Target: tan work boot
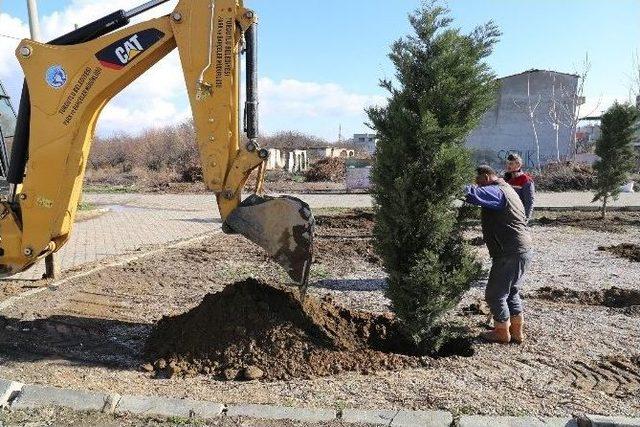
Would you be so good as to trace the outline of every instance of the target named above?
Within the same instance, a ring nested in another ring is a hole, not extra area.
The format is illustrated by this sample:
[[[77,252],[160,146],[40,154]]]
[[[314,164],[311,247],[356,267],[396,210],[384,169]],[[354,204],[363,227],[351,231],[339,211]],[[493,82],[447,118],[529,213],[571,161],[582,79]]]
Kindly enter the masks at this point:
[[[513,342],[520,344],[524,341],[525,335],[524,337],[523,329],[524,317],[522,313],[517,315],[510,318],[510,326],[509,330]]]
[[[493,330],[486,332],[482,333],[481,336],[484,340],[491,342],[504,344],[508,344],[511,340],[511,336],[509,331],[510,325],[510,321],[508,320],[505,322],[496,322]]]

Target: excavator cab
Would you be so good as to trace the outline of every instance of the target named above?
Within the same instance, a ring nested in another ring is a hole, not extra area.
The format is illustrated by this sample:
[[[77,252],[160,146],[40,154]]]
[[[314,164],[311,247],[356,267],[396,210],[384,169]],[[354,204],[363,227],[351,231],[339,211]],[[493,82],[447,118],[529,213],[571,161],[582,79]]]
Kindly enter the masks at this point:
[[[192,111],[205,183],[216,196],[225,232],[240,234],[262,247],[283,267],[295,283],[305,291],[312,257],[314,218],[308,205],[295,197],[268,197],[261,194],[269,152],[258,145],[257,15],[244,7],[242,0],[180,0],[170,15],[129,26],[130,19],[169,0],[153,0],[129,11],[117,11],[45,44],[26,39],[20,42],[16,54],[25,74],[7,180],[10,185],[9,201],[0,204],[0,273],[6,276],[26,270],[39,259],[57,251],[68,241],[73,224],[96,122],[101,111],[108,101],[172,50],[178,48]],[[244,105],[244,131],[247,143],[241,143],[240,64],[243,53],[245,58],[246,101]],[[243,199],[243,190],[252,172],[257,172],[257,183],[253,194]]]

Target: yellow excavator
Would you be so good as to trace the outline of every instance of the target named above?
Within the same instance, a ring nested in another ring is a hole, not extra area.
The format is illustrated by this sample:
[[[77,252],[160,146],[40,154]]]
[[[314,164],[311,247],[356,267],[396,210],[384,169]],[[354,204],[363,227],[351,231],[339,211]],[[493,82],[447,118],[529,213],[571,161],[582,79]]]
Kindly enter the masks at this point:
[[[257,40],[257,15],[244,7],[242,0],[180,0],[170,15],[129,26],[130,19],[170,0],[154,0],[128,11],[117,11],[45,44],[26,39],[19,43],[15,53],[26,76],[20,102],[7,179],[10,186],[8,201],[0,204],[0,274],[5,277],[24,271],[40,259],[58,251],[69,239],[82,189],[84,175],[97,119],[108,101],[174,49],[178,48],[193,115],[197,141],[206,187],[215,193],[225,232],[241,234],[266,250],[302,289],[306,289],[312,254],[314,219],[309,206],[301,200],[287,196],[275,198],[262,195],[265,167],[270,152],[258,146]],[[247,143],[241,143],[240,70],[243,56],[246,69],[246,99],[243,119]],[[259,175],[254,193],[242,201],[243,189],[254,169]]]

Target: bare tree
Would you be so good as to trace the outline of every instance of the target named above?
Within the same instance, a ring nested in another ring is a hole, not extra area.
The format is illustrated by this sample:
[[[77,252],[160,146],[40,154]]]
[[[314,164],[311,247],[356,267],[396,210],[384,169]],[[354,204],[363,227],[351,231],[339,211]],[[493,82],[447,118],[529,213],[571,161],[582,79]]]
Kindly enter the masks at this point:
[[[640,53],[637,49],[633,54],[632,58],[633,62],[633,71],[631,76],[630,95],[630,103],[636,104],[640,101],[639,96],[640,98]]]
[[[557,82],[556,73],[551,73],[553,78],[552,87],[551,108],[550,106],[548,122],[552,126],[555,132],[556,162],[560,163],[560,149],[559,140],[561,123],[560,116],[561,114],[559,110],[558,100],[556,94],[556,86]]]
[[[532,102],[531,89],[531,73],[527,72],[527,92],[526,105],[520,105],[516,99],[513,100],[514,104],[520,109],[524,111],[528,116],[533,132],[536,151],[536,168],[540,171],[541,166],[540,161],[540,146],[537,128],[538,121],[535,114],[540,105],[542,100],[541,95],[538,95],[536,100]]]
[[[554,122],[558,127],[557,133],[561,125],[568,128],[570,137],[569,145],[571,148],[570,156],[574,159],[578,152],[578,146],[579,144],[577,132],[579,122],[582,116],[582,109],[585,104],[585,98],[584,94],[586,82],[591,69],[591,62],[587,53],[579,68],[575,73],[579,77],[575,89],[567,86],[560,82],[556,87],[556,82],[554,77],[553,102],[553,108],[559,109],[554,114]],[[600,104],[600,98],[594,109],[586,115],[592,115],[598,108]]]

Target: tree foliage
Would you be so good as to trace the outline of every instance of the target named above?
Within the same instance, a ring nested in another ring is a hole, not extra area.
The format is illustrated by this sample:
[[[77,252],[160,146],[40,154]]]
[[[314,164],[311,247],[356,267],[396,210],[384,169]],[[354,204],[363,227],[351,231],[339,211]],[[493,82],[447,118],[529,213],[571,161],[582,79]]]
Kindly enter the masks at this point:
[[[620,104],[616,102],[602,117],[601,126],[601,135],[596,144],[595,154],[600,158],[594,166],[596,173],[596,193],[593,201],[602,201],[602,217],[605,218],[608,201],[612,198],[617,199],[621,186],[628,182],[629,176],[636,164],[633,142],[637,136],[640,113],[636,107],[629,104]]]
[[[444,313],[454,307],[480,271],[480,266],[462,238],[463,212],[455,208],[454,201],[461,196],[463,185],[471,179],[472,167],[469,151],[464,147],[465,138],[495,101],[496,85],[494,75],[486,61],[501,33],[491,21],[467,34],[454,27],[448,10],[434,1],[424,4],[409,17],[413,30],[412,34],[394,43],[389,56],[396,69],[395,81],[382,80],[381,86],[389,92],[388,106],[371,108],[367,113],[379,139],[372,176],[376,215],[375,240],[389,278],[388,296],[407,333],[420,346],[436,349],[439,341],[440,319]]]

